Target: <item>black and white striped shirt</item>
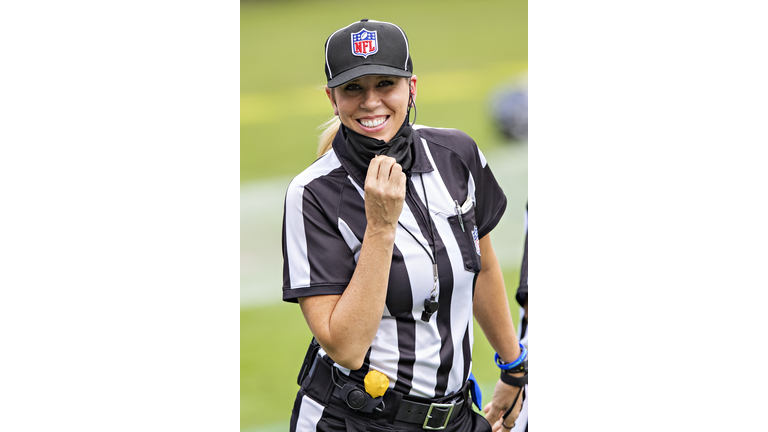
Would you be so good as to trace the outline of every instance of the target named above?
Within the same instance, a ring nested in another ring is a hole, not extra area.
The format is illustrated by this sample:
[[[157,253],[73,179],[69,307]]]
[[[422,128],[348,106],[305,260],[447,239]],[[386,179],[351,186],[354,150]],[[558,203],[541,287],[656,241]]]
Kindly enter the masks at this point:
[[[385,308],[379,328],[361,369],[354,371],[335,365],[344,373],[361,383],[371,367],[389,376],[390,388],[405,394],[421,397],[440,397],[460,389],[470,374],[473,337],[472,305],[475,279],[480,269],[479,240],[496,226],[506,207],[506,199],[479,149],[470,137],[458,130],[415,126],[414,160],[407,182],[406,197],[396,233]],[[343,139],[337,134],[331,150],[316,161],[290,183],[286,195],[283,226],[283,247],[284,269],[283,301],[294,302],[300,297],[343,293],[354,272],[366,226],[363,186],[366,174],[349,163]],[[419,319],[433,287],[432,262],[425,249],[432,253],[435,249],[439,275],[438,292],[439,309],[427,323]],[[431,216],[434,235],[430,236],[426,215]],[[457,215],[457,203],[461,209],[461,223]],[[423,197],[422,181],[428,197]],[[414,235],[421,245],[405,229]]]

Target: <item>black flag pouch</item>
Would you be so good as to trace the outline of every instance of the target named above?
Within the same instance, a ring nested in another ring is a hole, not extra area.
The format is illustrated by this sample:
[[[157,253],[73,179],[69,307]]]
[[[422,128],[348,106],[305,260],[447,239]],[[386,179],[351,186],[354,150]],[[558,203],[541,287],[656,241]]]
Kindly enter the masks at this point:
[[[298,385],[301,386],[304,379],[308,376],[315,358],[320,347],[319,343],[318,343],[314,337],[313,337],[308,348],[308,350],[302,364],[297,380]]]

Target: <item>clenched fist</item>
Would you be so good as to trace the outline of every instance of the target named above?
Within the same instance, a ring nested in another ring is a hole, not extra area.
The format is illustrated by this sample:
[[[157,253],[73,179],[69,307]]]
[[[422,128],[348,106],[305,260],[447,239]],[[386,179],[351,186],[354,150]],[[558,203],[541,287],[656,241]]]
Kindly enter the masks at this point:
[[[365,181],[364,190],[366,216],[369,229],[378,230],[396,230],[397,223],[404,203],[406,187],[406,176],[403,172],[400,164],[392,157],[380,155],[371,160]]]

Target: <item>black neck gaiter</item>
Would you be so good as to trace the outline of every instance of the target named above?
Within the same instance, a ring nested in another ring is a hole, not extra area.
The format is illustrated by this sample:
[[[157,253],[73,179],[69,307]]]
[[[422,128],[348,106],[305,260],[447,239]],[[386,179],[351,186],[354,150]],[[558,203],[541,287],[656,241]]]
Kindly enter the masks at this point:
[[[386,155],[395,158],[397,162],[402,166],[403,171],[410,171],[413,161],[413,148],[412,144],[413,140],[412,129],[407,123],[408,117],[406,116],[404,123],[392,139],[387,142],[362,135],[348,128],[342,124],[341,128],[347,151],[353,164],[364,173],[367,172],[370,162],[376,155]]]

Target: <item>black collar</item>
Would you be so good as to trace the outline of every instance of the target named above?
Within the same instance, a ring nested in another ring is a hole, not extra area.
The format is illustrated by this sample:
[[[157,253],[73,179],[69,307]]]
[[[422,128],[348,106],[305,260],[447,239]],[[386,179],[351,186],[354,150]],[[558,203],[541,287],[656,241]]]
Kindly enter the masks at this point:
[[[340,125],[339,129],[332,143],[332,147],[338,157],[343,168],[362,189],[364,185],[367,172],[360,169],[350,162],[350,158],[346,150],[346,146],[342,134]],[[414,159],[410,173],[425,173],[433,171],[434,169],[428,158],[422,142],[417,130],[413,130],[414,142]]]

